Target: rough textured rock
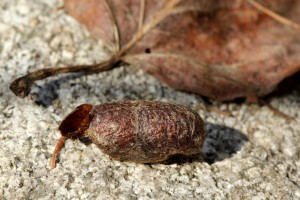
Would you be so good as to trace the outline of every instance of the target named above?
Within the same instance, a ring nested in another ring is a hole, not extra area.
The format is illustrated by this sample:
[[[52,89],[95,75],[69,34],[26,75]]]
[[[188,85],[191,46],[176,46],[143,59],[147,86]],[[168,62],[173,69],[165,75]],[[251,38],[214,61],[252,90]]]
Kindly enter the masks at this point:
[[[266,107],[233,103],[216,105],[221,110],[230,112],[231,116],[227,117],[214,113],[205,112],[199,109],[202,100],[199,96],[175,91],[161,84],[141,70],[125,66],[106,73],[83,76],[79,74],[53,78],[38,82],[33,88],[31,95],[25,99],[16,98],[8,89],[9,83],[17,77],[31,71],[49,66],[62,66],[68,64],[93,63],[104,59],[106,55],[100,42],[93,40],[85,29],[58,8],[62,5],[62,1],[2,0],[0,4],[0,153],[0,199],[159,199],[300,199],[300,161],[299,157],[300,147],[300,114],[299,88],[285,96],[274,98],[271,102],[273,106],[296,118],[290,122],[277,116]],[[192,158],[179,158],[163,164],[148,165],[114,161],[100,151],[95,145],[86,146],[82,143],[68,141],[60,154],[61,161],[53,171],[49,169],[50,158],[57,140],[60,136],[57,128],[61,120],[78,105],[85,103],[98,104],[118,99],[139,99],[158,100],[179,103],[190,107],[197,111],[207,123],[206,127],[208,136],[204,143],[203,154]]]

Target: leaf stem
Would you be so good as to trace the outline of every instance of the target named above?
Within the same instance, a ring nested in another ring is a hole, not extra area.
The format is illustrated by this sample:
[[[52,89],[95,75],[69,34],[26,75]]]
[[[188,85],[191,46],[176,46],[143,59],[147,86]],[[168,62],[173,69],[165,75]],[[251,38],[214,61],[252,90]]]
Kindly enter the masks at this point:
[[[42,69],[29,73],[26,75],[16,79],[10,84],[10,88],[16,96],[23,98],[25,98],[30,93],[31,87],[32,85],[35,81],[44,79],[53,76],[61,74],[79,72],[85,72],[89,73],[96,72],[100,72],[105,71],[113,67],[114,67],[115,62],[116,63],[118,59],[117,58],[116,60],[114,56],[112,58],[108,59],[109,60],[97,64],[91,65],[87,65],[69,66],[61,68],[54,68],[56,67]]]

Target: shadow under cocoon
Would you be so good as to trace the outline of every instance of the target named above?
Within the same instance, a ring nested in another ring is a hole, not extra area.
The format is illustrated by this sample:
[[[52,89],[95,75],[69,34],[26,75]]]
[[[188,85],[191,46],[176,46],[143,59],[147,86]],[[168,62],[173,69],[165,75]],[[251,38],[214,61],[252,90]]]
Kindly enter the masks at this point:
[[[233,128],[228,127],[221,125],[210,123],[206,123],[206,127],[207,135],[202,148],[201,154],[194,155],[190,156],[177,155],[170,158],[166,161],[161,164],[172,164],[176,163],[179,164],[195,162],[207,162],[208,164],[212,164],[216,162],[224,160],[224,159],[232,157],[234,154],[241,150],[241,149],[248,140],[248,137],[243,133]]]
[[[220,161],[233,156],[233,154],[234,154],[241,150],[241,149],[248,140],[248,137],[243,133],[238,130],[228,127],[221,125],[220,125],[209,123],[206,124],[207,135],[202,149],[202,153],[205,161],[210,164]]]

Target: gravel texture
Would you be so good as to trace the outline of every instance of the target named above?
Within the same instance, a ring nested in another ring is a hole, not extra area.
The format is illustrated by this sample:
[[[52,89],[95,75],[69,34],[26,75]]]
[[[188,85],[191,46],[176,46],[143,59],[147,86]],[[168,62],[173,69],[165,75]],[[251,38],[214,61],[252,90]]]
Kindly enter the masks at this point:
[[[300,92],[299,88],[284,96],[273,98],[270,104],[296,119],[291,122],[276,115],[265,106],[230,103],[214,103],[217,108],[232,115],[226,116],[212,112],[205,112],[198,106],[203,104],[202,98],[196,95],[175,91],[160,83],[140,69],[129,66],[124,66],[111,71],[87,76],[79,74],[56,77],[37,82],[33,87],[30,96],[24,99],[17,98],[8,88],[12,80],[29,72],[51,66],[61,67],[66,65],[94,63],[105,59],[107,55],[102,43],[93,39],[85,28],[80,25],[60,8],[64,2],[57,0],[0,0],[0,157],[0,199],[300,199]],[[86,103],[97,104],[120,99],[139,99],[156,100],[179,103],[190,107],[197,111],[205,121],[208,134],[203,149],[203,154],[188,158],[175,158],[166,163],[150,165],[113,161],[93,144],[87,146],[77,141],[68,141],[60,154],[56,169],[50,170],[49,166],[50,158],[60,134],[57,130],[60,121],[79,104]]]

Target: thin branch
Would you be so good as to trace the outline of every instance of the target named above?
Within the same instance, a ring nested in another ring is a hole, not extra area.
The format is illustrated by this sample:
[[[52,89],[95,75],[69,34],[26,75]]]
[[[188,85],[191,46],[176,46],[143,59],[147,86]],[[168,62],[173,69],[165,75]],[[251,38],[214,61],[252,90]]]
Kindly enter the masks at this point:
[[[280,15],[274,12],[260,4],[254,0],[247,0],[248,4],[249,3],[257,9],[264,13],[268,15],[277,21],[283,24],[293,27],[295,29],[300,30],[300,25]]]
[[[117,22],[116,17],[114,13],[111,5],[108,1],[109,0],[104,0],[105,4],[107,8],[107,10],[108,10],[113,22],[113,31],[114,37],[116,44],[115,42],[116,47],[116,51],[119,52],[121,48],[120,34],[120,30]]]

